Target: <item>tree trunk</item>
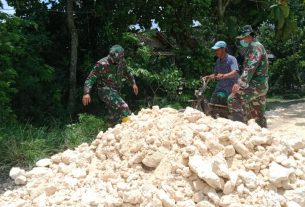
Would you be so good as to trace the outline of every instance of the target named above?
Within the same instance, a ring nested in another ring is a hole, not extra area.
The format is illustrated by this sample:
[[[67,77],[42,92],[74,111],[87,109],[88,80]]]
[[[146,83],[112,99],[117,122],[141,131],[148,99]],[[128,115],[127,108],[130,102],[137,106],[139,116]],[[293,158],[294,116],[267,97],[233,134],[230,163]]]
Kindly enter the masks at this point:
[[[224,21],[224,17],[226,8],[230,2],[232,0],[218,0],[218,8],[217,6],[218,20],[220,25],[223,25]]]
[[[77,60],[77,56],[78,50],[77,52],[78,44],[78,37],[77,32],[74,21],[73,12],[73,4],[74,0],[67,0],[67,16],[68,28],[70,32],[71,44],[70,64],[69,71],[69,93],[68,108],[70,115],[73,115],[75,107],[76,86],[76,78]]]

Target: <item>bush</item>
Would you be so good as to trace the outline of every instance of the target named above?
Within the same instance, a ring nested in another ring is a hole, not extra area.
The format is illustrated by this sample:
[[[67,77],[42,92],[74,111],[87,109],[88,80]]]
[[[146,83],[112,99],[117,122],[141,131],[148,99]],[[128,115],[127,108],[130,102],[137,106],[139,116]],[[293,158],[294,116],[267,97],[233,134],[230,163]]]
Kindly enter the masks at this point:
[[[12,123],[1,126],[0,131],[0,165],[3,171],[15,166],[26,167],[31,167],[34,163],[40,159],[51,156],[51,155],[70,148],[72,149],[84,142],[91,142],[101,130],[107,129],[105,121],[92,115],[80,114],[79,117],[79,123],[72,124],[65,127],[60,127],[59,123],[54,124],[53,128],[42,127],[36,128],[29,124]]]
[[[84,114],[79,114],[79,123],[67,125],[65,132],[65,138],[64,143],[65,147],[69,148],[73,148],[85,142],[89,143],[95,139],[97,134],[101,131],[105,131],[107,129],[107,125],[105,121],[103,119],[95,117],[94,115]]]
[[[29,166],[33,164],[37,160],[47,156],[48,152],[53,151],[51,150],[58,147],[53,145],[53,140],[57,138],[58,134],[51,133],[50,134],[46,128],[35,128],[28,124],[7,124],[0,128],[0,165],[9,167],[16,166]]]

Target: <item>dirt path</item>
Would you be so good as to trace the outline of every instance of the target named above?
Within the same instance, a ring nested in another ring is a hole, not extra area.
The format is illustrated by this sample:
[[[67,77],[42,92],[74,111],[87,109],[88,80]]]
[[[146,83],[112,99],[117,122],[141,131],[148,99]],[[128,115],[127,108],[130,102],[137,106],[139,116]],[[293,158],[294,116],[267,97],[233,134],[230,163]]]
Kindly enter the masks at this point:
[[[269,130],[272,131],[273,135],[274,135],[282,139],[285,139],[295,137],[300,137],[305,138],[305,102],[303,101],[299,103],[296,103],[299,101],[286,101],[288,102],[283,102],[279,103],[271,110],[266,112],[268,127]]]

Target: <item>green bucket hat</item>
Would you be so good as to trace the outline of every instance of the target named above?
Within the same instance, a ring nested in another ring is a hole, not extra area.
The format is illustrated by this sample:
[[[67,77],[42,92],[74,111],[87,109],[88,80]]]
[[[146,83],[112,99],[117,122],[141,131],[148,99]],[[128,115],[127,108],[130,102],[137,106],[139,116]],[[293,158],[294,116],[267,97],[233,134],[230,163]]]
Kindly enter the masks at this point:
[[[245,37],[255,33],[251,26],[252,25],[246,25],[242,27],[240,35],[235,38],[240,39],[241,39]]]
[[[123,60],[124,58],[124,50],[122,46],[118,45],[115,45],[111,47],[109,51],[109,58],[112,62],[117,63]]]
[[[109,53],[124,53],[124,50],[122,46],[118,45],[113,45],[110,49]]]

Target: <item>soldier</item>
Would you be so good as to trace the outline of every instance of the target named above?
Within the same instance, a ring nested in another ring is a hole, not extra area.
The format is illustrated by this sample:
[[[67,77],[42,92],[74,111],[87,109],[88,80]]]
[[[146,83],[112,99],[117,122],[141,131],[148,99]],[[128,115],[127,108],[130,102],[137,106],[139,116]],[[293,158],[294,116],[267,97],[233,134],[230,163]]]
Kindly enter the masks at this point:
[[[222,41],[219,41],[215,43],[215,45],[211,48],[214,50],[217,57],[216,64],[214,70],[214,74],[209,75],[204,77],[213,78],[214,78],[218,80],[216,87],[212,95],[210,102],[214,104],[228,105],[227,104],[227,99],[229,95],[230,94],[231,94],[232,87],[237,81],[239,68],[238,67],[237,61],[235,57],[227,53],[227,46],[226,42]]]
[[[265,115],[266,101],[266,96],[268,89],[268,62],[266,50],[262,44],[256,40],[255,33],[250,25],[247,25],[242,28],[241,35],[236,38],[240,40],[239,40],[241,46],[246,49],[245,52],[245,59],[243,65],[243,72],[239,79],[238,78],[238,83],[233,85],[232,92],[228,99],[228,105],[232,118],[232,120],[237,121],[246,122],[245,116],[249,119],[253,119],[262,127],[267,127]]]
[[[138,93],[138,89],[137,85],[133,76],[128,72],[125,58],[124,57],[124,49],[119,45],[115,45],[110,48],[109,56],[103,58],[97,62],[93,69],[90,73],[85,82],[82,101],[84,106],[87,106],[91,100],[90,95],[90,91],[95,82],[97,82],[98,94],[99,98],[106,104],[109,112],[109,124],[112,125],[118,123],[120,119],[123,122],[127,121],[128,117],[131,113],[127,103],[122,99],[118,91],[121,87],[124,80],[126,80],[132,85],[134,94],[137,95]]]

